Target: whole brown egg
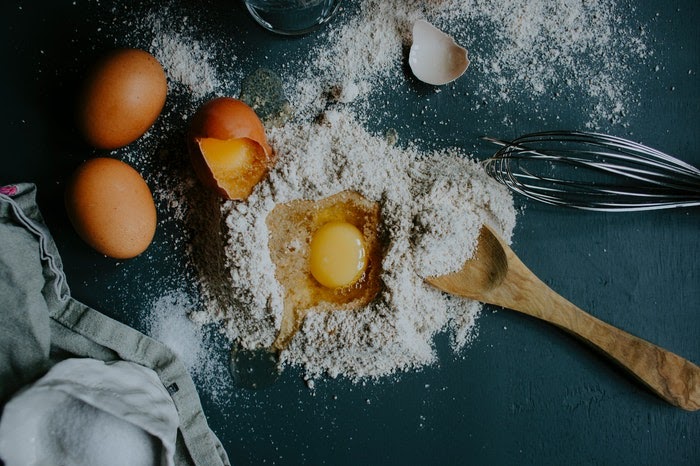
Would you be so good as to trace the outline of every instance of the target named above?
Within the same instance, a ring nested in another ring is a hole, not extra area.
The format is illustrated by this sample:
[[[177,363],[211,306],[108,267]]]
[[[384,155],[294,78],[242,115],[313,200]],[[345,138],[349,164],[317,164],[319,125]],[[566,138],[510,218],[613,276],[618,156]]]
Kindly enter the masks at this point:
[[[123,259],[135,257],[147,249],[154,236],[157,222],[155,205],[149,188],[139,173],[129,165],[117,159],[101,157],[88,160],[78,167],[68,184],[65,194],[65,203],[69,218],[80,237],[97,251],[112,258]]]
[[[142,136],[154,123],[164,107],[167,91],[167,80],[162,66],[150,53],[139,49],[118,49],[109,54],[96,64],[86,81],[78,105],[78,124],[88,143],[97,148],[104,149],[114,149],[127,145]]]

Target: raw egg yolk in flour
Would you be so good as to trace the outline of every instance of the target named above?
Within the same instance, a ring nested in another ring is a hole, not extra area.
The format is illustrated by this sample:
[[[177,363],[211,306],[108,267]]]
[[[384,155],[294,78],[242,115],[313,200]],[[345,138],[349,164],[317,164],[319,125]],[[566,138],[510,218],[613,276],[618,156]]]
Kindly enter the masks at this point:
[[[266,221],[270,234],[268,242],[271,258],[275,266],[275,276],[284,289],[284,309],[278,337],[274,344],[277,349],[285,348],[301,325],[308,311],[325,312],[340,310],[346,311],[360,309],[372,301],[381,289],[382,248],[379,235],[380,215],[379,203],[368,200],[355,191],[344,191],[318,201],[296,200],[277,205],[269,214]]]
[[[367,260],[363,236],[357,227],[347,222],[331,222],[324,225],[316,231],[311,240],[309,259],[311,273],[318,282],[329,288],[339,288],[352,285],[361,277],[367,267]]]

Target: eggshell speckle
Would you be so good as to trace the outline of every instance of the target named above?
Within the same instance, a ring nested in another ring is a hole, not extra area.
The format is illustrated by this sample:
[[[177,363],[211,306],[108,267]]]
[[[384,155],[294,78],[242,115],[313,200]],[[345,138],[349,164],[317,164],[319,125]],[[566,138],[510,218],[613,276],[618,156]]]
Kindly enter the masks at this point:
[[[65,201],[68,215],[75,229],[82,239],[100,253],[116,259],[125,259],[134,257],[142,253],[150,244],[154,236],[157,222],[155,205],[149,188],[139,173],[127,164],[116,159],[108,158],[95,158],[87,161],[78,167],[68,185],[65,195]]]
[[[142,136],[154,123],[163,109],[167,93],[167,79],[162,66],[153,56],[144,50],[134,49],[118,49],[105,57],[96,65],[86,81],[78,107],[78,123],[87,142],[96,148],[105,149],[113,149],[127,145]]]

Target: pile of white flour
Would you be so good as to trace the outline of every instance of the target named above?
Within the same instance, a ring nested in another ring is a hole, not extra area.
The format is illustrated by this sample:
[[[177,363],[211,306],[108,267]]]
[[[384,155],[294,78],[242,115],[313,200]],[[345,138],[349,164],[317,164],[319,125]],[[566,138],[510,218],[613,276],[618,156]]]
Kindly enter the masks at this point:
[[[309,377],[322,373],[353,378],[377,377],[431,363],[435,361],[434,334],[450,328],[455,351],[461,348],[475,335],[475,320],[481,307],[478,303],[446,295],[424,284],[424,277],[455,271],[472,254],[481,224],[490,224],[509,239],[515,224],[515,212],[509,192],[486,175],[478,164],[457,151],[425,153],[415,148],[401,148],[390,145],[385,138],[369,134],[349,112],[329,111],[317,123],[292,125],[270,131],[270,143],[277,151],[279,159],[269,178],[259,185],[246,203],[228,202],[223,206],[228,240],[226,251],[232,293],[236,295],[236,305],[219,315],[229,336],[249,348],[269,347],[275,339],[283,308],[284,291],[275,278],[275,268],[269,255],[266,218],[275,205],[297,199],[317,200],[349,189],[380,203],[382,220],[380,235],[387,238],[381,276],[384,288],[373,302],[359,311],[310,312],[301,329],[281,356],[283,362],[302,366]]]

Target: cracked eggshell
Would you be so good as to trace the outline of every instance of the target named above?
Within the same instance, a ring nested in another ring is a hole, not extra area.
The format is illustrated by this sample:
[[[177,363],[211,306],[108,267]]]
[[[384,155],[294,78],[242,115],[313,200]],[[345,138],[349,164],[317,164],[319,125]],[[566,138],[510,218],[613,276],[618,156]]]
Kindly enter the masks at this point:
[[[423,82],[434,85],[442,85],[458,79],[466,70],[469,64],[467,50],[456,43],[453,38],[426,21],[420,19],[413,24],[413,41],[409,54],[409,66],[416,77]]]

